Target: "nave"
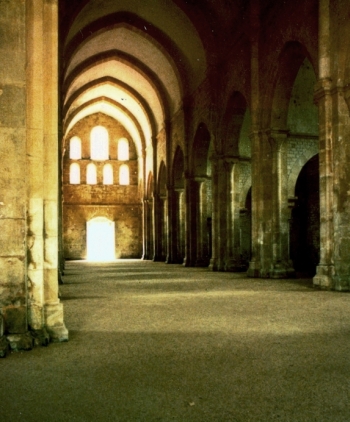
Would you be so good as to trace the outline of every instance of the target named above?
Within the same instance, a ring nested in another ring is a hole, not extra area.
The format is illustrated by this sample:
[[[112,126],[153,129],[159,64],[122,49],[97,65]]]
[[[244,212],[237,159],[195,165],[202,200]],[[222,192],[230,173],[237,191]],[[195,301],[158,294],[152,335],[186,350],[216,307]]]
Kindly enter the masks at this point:
[[[288,280],[246,279],[245,273],[216,273],[204,268],[193,268],[148,261],[118,260],[112,263],[96,264],[68,260],[60,294],[65,310],[65,318],[71,341],[33,349],[31,353],[13,352],[4,360],[0,360],[1,400],[0,419],[4,421],[200,421],[336,421],[350,420],[348,378],[350,370],[348,351],[350,346],[349,319],[350,304],[346,293],[331,294],[313,288],[311,279]]]

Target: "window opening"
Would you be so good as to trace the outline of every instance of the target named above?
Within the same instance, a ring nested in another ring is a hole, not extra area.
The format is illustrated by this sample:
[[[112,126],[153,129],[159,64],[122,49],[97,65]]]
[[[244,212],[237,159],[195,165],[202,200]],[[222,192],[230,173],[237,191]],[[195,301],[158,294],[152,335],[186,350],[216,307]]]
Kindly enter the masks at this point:
[[[70,166],[70,184],[80,184],[80,168],[79,164],[75,163],[72,163]]]
[[[75,160],[81,159],[81,140],[79,137],[75,136],[70,139],[70,146],[69,155],[70,159],[77,159]]]
[[[115,260],[115,225],[114,221],[109,220],[104,217],[97,217],[87,222],[87,260],[92,261],[111,261]]]
[[[118,160],[122,161],[126,161],[129,160],[129,143],[127,139],[125,138],[121,138],[118,142]]]
[[[90,153],[91,159],[96,160],[109,160],[109,144],[108,133],[107,129],[101,126],[97,126],[92,129],[90,137]]]
[[[103,168],[103,184],[106,185],[113,185],[113,168],[111,164],[105,164]]]
[[[89,163],[87,167],[86,180],[87,184],[97,184],[97,174],[96,165],[92,163]]]
[[[129,169],[128,165],[124,164],[120,166],[119,173],[119,184],[122,185],[128,185],[130,184],[130,180]]]

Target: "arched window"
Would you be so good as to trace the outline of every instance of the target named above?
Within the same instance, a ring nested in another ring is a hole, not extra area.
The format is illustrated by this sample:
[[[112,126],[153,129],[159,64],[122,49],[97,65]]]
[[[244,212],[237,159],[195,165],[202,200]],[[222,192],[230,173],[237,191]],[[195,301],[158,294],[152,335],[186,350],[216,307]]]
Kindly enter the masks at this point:
[[[109,140],[108,133],[107,129],[101,126],[97,126],[92,129],[90,136],[90,153],[91,159],[96,160],[105,160],[109,159]]]
[[[103,184],[106,185],[113,185],[113,168],[111,164],[105,164],[103,168]]]
[[[70,184],[80,184],[80,168],[79,164],[76,163],[72,163],[70,166]]]
[[[87,184],[97,184],[97,176],[96,165],[92,163],[91,163],[87,165],[86,180]]]
[[[81,159],[81,141],[79,137],[75,136],[70,139],[70,144],[69,155],[70,159],[74,159],[76,160]]]
[[[126,161],[129,160],[129,143],[127,139],[125,138],[121,138],[118,142],[118,160],[122,161]]]
[[[130,180],[129,169],[128,165],[124,164],[120,166],[119,173],[119,184],[122,185],[128,185],[130,184]]]

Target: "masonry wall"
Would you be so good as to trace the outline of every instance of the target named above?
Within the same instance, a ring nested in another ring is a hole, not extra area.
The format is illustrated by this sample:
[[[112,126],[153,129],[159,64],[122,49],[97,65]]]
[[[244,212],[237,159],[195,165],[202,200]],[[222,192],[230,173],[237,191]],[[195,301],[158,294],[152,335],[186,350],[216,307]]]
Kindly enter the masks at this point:
[[[99,113],[94,115],[87,117],[74,126],[67,137],[63,163],[63,233],[64,255],[65,259],[85,259],[87,252],[87,236],[86,232],[87,222],[96,217],[104,217],[115,223],[115,252],[116,258],[140,258],[142,254],[142,212],[138,182],[138,164],[135,146],[129,134],[121,124],[108,116]],[[90,160],[90,132],[94,126],[103,126],[108,130],[109,138],[109,159],[101,161]],[[82,142],[82,160],[70,160],[69,155],[69,141],[74,136],[78,136]],[[129,142],[129,161],[119,161],[117,154],[117,143],[120,138],[126,138]],[[80,184],[69,184],[69,171],[71,163],[78,163],[80,167]],[[86,169],[89,163],[94,163],[97,168],[97,184],[87,184],[86,175]],[[122,164],[127,164],[130,172],[130,185],[120,185],[119,174],[119,169]],[[104,164],[111,164],[113,169],[113,185],[103,185],[103,168]]]
[[[0,154],[1,161],[0,174],[0,230],[1,234],[0,245],[0,340],[2,335],[1,322],[1,315],[4,316],[6,333],[24,333],[27,329],[27,314],[25,250],[26,246],[25,236],[26,228],[26,171],[26,73],[25,28],[25,2],[13,1],[1,1],[0,6],[0,53],[1,57],[0,68]]]

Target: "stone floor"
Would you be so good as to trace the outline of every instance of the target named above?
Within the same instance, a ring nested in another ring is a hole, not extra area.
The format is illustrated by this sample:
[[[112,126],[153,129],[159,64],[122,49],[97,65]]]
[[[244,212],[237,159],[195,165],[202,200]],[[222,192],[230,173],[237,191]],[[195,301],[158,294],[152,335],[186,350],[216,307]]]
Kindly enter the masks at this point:
[[[203,269],[138,261],[119,261],[110,264],[68,263],[61,291],[66,323],[70,331],[70,342],[13,354],[0,361],[0,421],[220,421],[350,421],[350,298],[349,294],[313,290],[310,280],[275,280],[247,279],[244,274],[216,273]]]

